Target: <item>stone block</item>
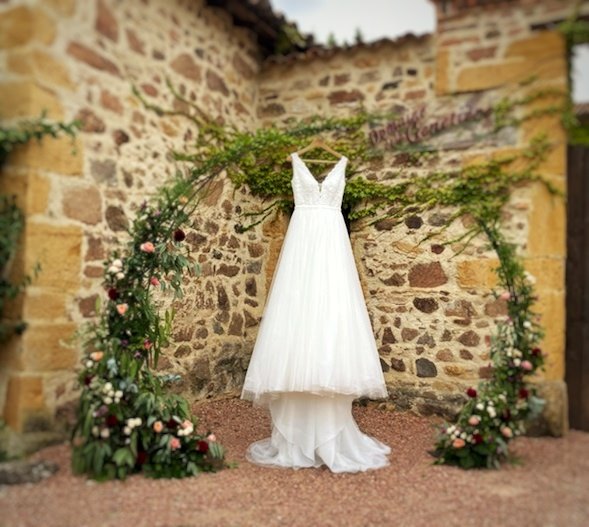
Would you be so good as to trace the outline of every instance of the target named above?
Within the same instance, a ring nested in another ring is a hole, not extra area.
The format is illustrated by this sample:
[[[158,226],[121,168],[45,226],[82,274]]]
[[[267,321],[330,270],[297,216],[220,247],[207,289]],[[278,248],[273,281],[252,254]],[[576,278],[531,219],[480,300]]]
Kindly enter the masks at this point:
[[[20,431],[26,417],[27,413],[36,412],[45,408],[43,385],[43,380],[41,376],[37,375],[24,375],[14,374],[9,377],[7,384],[5,402],[3,412],[3,417],[7,425],[15,430]]]
[[[63,195],[63,211],[66,216],[72,219],[78,220],[84,223],[92,225],[99,223],[102,219],[102,201],[100,193],[95,186],[78,186],[65,189]]]
[[[60,62],[44,51],[35,49],[26,52],[9,54],[7,58],[7,69],[16,73],[34,75],[36,80],[43,84],[65,88],[72,91],[74,87],[66,67]]]
[[[72,140],[69,136],[57,137],[59,138],[44,137],[42,141],[32,141],[24,145],[18,147],[13,151],[10,162],[16,165],[28,167],[51,172],[56,172],[62,175],[73,175],[77,176],[83,174],[83,159],[82,142],[78,139]]]
[[[76,5],[76,0],[41,0],[41,4],[45,5],[59,15],[68,17],[74,14]]]
[[[0,14],[0,49],[9,49],[19,47],[25,45],[34,40],[38,41],[44,44],[50,44],[54,41],[56,32],[55,24],[51,18],[47,16],[43,10],[39,8],[33,8],[26,6],[18,6],[7,10]]]
[[[533,184],[531,191],[532,203],[529,215],[529,232],[527,248],[527,256],[562,257],[566,252],[566,207],[562,197],[552,195],[543,184]]]
[[[0,84],[0,101],[2,101],[2,118],[7,119],[26,117],[39,116],[45,110],[49,119],[59,120],[63,120],[63,110],[61,104],[55,95],[49,91],[35,84],[31,81],[22,81]],[[31,142],[30,146],[36,142]]]
[[[569,431],[568,406],[568,396],[566,384],[563,380],[545,380],[534,384],[539,397],[543,398],[546,402],[542,412],[539,416],[526,422],[526,436],[547,436],[561,437]]]
[[[553,57],[565,57],[565,44],[564,37],[557,31],[540,31],[530,37],[513,42],[507,46],[504,57],[508,58],[515,57],[520,57],[538,62]]]
[[[450,66],[449,57],[449,49],[439,49],[436,56],[435,69],[435,90],[437,95],[446,95],[449,91],[449,70]]]
[[[28,177],[28,189],[25,209],[28,215],[39,214],[45,214],[48,208],[51,185],[49,178],[36,172],[31,172]]]
[[[540,315],[540,323],[544,329],[545,335],[539,346],[545,355],[545,371],[539,371],[538,376],[545,380],[560,380],[564,379],[565,369],[565,325],[566,321],[565,312],[565,292],[550,292],[541,290],[537,290],[539,299],[534,306],[534,310]]]
[[[459,286],[464,289],[491,289],[497,286],[498,280],[495,270],[499,264],[498,260],[494,259],[482,259],[478,260],[468,260],[457,263],[457,272],[456,279]]]
[[[76,226],[52,225],[34,221],[29,221],[25,228],[25,269],[32,269],[36,263],[40,263],[41,271],[34,281],[35,286],[52,288],[62,291],[75,290],[80,286],[82,263],[81,249],[82,245],[82,229]]]
[[[68,370],[74,368],[78,360],[79,356],[77,349],[65,344],[73,335],[78,326],[73,323],[55,323],[53,324],[39,324],[31,325],[23,335],[23,364],[26,370],[43,372],[59,370]]]
[[[23,317],[28,321],[32,322],[36,320],[51,321],[60,320],[66,318],[66,295],[61,292],[53,290],[46,290],[33,287],[27,289],[23,304]]]
[[[104,56],[87,46],[78,42],[71,42],[67,48],[67,52],[69,55],[95,69],[109,73],[115,76],[120,76],[120,70],[116,64]]]
[[[529,258],[524,261],[524,265],[526,270],[535,277],[536,281],[535,287],[539,290],[548,291],[563,291],[565,288],[565,262],[564,257],[560,258]]]

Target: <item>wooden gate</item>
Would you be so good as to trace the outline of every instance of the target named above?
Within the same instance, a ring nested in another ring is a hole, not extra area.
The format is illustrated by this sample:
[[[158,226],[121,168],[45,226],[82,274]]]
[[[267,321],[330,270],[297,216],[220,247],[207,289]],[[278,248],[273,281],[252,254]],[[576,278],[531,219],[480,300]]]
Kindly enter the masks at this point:
[[[569,405],[569,422],[571,428],[589,431],[589,147],[569,146],[567,155],[568,189],[567,236],[566,299],[566,377]]]

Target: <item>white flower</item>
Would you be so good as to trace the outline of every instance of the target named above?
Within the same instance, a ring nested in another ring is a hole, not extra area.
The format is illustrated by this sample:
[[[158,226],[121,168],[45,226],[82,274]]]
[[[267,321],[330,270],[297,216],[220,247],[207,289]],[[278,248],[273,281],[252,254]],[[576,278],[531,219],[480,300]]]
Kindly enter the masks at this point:
[[[178,429],[177,435],[180,436],[185,436],[186,434],[184,429],[180,429],[179,431]]]
[[[112,398],[107,396],[103,400],[104,404],[109,405],[113,403],[113,399]]]
[[[107,392],[107,396],[112,398],[115,397],[115,393],[114,390],[111,390]]]
[[[501,394],[497,397],[500,399],[504,402],[506,402],[506,398],[505,394]]]
[[[122,268],[123,266],[122,260],[120,259],[115,259],[112,263],[112,265],[118,268]]]
[[[120,271],[120,269],[118,267],[114,266],[111,265],[108,269],[107,271],[112,274],[114,274]]]
[[[123,394],[124,393],[120,390],[117,390],[114,395],[116,397],[120,399],[121,397],[122,399]]]
[[[125,274],[121,272],[119,272],[116,274],[116,278],[119,279],[123,279],[125,276]]]
[[[453,433],[456,428],[455,425],[451,425],[447,430],[448,435],[449,434]]]
[[[86,363],[86,367],[89,368],[91,368],[94,364],[95,363],[91,360],[88,360]]]
[[[517,357],[521,357],[522,356],[522,352],[518,349],[514,349],[513,354],[513,355]]]
[[[466,439],[467,435],[464,431],[463,433],[460,434],[460,436],[462,439]]]
[[[94,436],[98,436],[99,434],[99,430],[98,426],[93,426],[92,429],[92,433]]]
[[[523,325],[526,329],[530,329],[532,326],[531,322],[529,321],[525,321],[524,320]]]
[[[106,439],[107,438],[110,436],[110,432],[108,428],[105,428],[100,431],[100,435],[101,437]]]
[[[132,433],[132,429],[128,426],[125,426],[123,430],[124,434],[126,435],[130,435]]]
[[[477,409],[479,410],[483,410],[484,408],[484,404],[482,403],[478,403],[476,406]]]
[[[490,417],[493,418],[496,416],[496,412],[494,407],[490,406],[487,409],[487,411]]]
[[[512,356],[512,352],[509,348],[506,352],[506,354],[509,358],[510,357]]]
[[[513,359],[513,361],[514,365],[519,367],[521,363],[521,359],[517,358]]]
[[[106,393],[112,390],[112,384],[109,382],[105,383],[105,384],[103,388],[103,391]]]
[[[536,283],[536,279],[532,274],[527,271],[524,272],[524,273],[526,280],[527,280],[531,283],[534,284]]]

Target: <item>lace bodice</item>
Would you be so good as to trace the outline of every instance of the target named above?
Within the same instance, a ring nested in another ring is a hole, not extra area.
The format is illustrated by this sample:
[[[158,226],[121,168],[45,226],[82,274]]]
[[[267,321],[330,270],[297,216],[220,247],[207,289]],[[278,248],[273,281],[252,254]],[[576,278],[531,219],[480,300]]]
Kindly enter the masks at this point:
[[[293,189],[295,203],[295,207],[321,206],[340,210],[346,182],[345,179],[345,169],[348,159],[343,155],[321,183],[315,178],[306,165],[295,152],[291,156],[293,168],[293,176],[291,184]]]

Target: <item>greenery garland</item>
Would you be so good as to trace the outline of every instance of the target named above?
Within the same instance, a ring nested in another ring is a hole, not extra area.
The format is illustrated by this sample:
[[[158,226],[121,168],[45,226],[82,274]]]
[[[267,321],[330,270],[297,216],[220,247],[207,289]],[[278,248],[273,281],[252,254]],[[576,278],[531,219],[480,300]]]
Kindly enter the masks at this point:
[[[40,271],[40,265],[36,265],[33,270],[33,276],[27,275],[15,284],[8,276],[10,264],[17,248],[24,225],[24,216],[22,210],[18,207],[15,195],[2,195],[0,197],[0,342],[4,341],[14,334],[22,334],[26,328],[26,323],[22,321],[8,321],[3,318],[7,303],[17,297]],[[77,130],[80,126],[80,122],[75,120],[69,123],[55,123],[47,120],[45,111],[39,118],[32,120],[23,120],[11,127],[0,127],[0,172],[9,155],[16,146],[25,144],[34,139],[38,141],[47,136],[56,137],[62,134],[68,135],[73,139]]]
[[[84,339],[84,366],[79,376],[82,388],[77,423],[72,435],[74,471],[99,479],[122,478],[132,472],[142,471],[151,476],[181,477],[231,466],[224,459],[224,449],[209,430],[203,435],[196,435],[197,419],[190,415],[186,402],[178,396],[166,394],[166,385],[175,379],[152,373],[161,351],[167,344],[174,313],[167,310],[162,317],[152,303],[153,288],[169,289],[180,297],[183,271],[199,271],[183,242],[185,235],[183,228],[215,179],[226,173],[236,186],[247,185],[252,194],[271,203],[260,211],[245,213],[243,218],[254,223],[235,226],[242,233],[265,219],[274,209],[292,210],[291,171],[285,155],[298,149],[319,133],[330,134],[334,146],[351,160],[344,198],[351,219],[373,215],[375,222],[386,216],[401,221],[404,216],[440,206],[453,207],[455,212],[443,230],[461,215],[469,214],[475,219],[474,226],[458,240],[466,244],[479,233],[486,234],[501,263],[497,273],[503,290],[495,295],[507,301],[510,317],[499,323],[491,348],[493,378],[466,392],[469,398],[455,424],[442,427],[434,453],[437,463],[453,463],[463,467],[497,467],[508,458],[508,440],[523,432],[525,419],[537,414],[543,402],[524,380],[543,365],[544,355],[536,345],[543,333],[531,309],[534,289],[512,247],[500,233],[500,213],[514,185],[541,180],[554,194],[557,190],[535,173],[551,146],[545,137],[538,135],[524,152],[467,168],[406,179],[401,169],[397,182],[378,183],[355,175],[361,165],[383,156],[369,146],[364,129],[392,117],[362,112],[347,118],[314,118],[298,122],[291,121],[286,128],[270,127],[251,133],[218,126],[196,106],[184,98],[169,84],[171,91],[188,111],[168,110],[149,103],[135,90],[145,106],[160,116],[182,114],[198,126],[199,134],[192,152],[174,152],[174,158],[190,167],[186,173],[180,172],[148,203],[143,204],[129,230],[130,240],[122,251],[114,251],[105,263],[105,294],[98,321],[88,327]],[[502,100],[494,109],[497,129],[556,111],[550,105],[516,120],[512,116],[515,108],[538,100],[554,98],[556,92],[544,90],[515,101]],[[412,164],[420,163],[424,153],[413,153]]]

